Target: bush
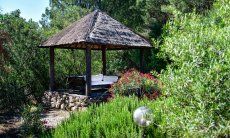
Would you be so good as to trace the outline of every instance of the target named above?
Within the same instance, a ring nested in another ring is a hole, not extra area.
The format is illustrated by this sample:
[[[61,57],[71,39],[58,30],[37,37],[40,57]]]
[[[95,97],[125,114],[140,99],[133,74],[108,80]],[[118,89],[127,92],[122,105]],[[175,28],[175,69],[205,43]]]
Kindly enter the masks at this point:
[[[147,74],[140,73],[140,72],[134,69],[130,69],[121,76],[117,83],[113,84],[111,88],[110,89],[111,92],[122,95],[133,95],[133,94],[141,96],[143,95],[150,94],[150,95],[155,93],[159,94],[159,91],[158,80],[155,78],[150,74],[149,73]]]
[[[139,101],[137,97],[121,97],[117,96],[114,100],[108,103],[102,104],[98,106],[92,106],[88,108],[86,112],[77,112],[71,115],[71,116],[68,120],[64,122],[50,133],[44,133],[42,137],[53,137],[57,138],[68,137],[81,137],[85,138],[90,137],[94,138],[103,137],[109,138],[126,137],[130,137],[134,138],[141,137],[143,133],[143,129],[135,124],[132,117],[135,109],[139,107],[144,105],[150,107],[154,114],[154,121],[146,130],[146,137],[164,137],[164,133],[161,133],[160,129],[156,123],[160,121],[161,118],[155,117],[159,112],[161,108],[157,108],[159,103],[152,102],[148,102],[148,100]]]
[[[174,106],[170,114],[176,117],[174,118],[169,118],[167,122],[167,129],[171,130],[168,133],[174,134],[175,133],[182,137],[187,136],[211,136],[216,137],[229,135],[230,129],[229,127],[230,123],[229,105],[230,89],[229,90],[230,82],[230,40],[230,20],[229,15],[230,5],[229,1],[225,0],[222,1],[218,0],[214,5],[213,9],[204,16],[198,15],[194,13],[184,15],[179,13],[175,17],[174,21],[168,23],[165,29],[165,41],[161,49],[163,54],[170,58],[172,62],[162,74],[160,78],[163,84],[163,94],[173,97],[175,100]]]
[[[23,109],[22,116],[23,120],[23,124],[21,129],[21,133],[23,137],[27,137],[31,136],[29,137],[37,136],[43,132],[44,130],[43,124],[41,120],[40,121],[41,116],[42,108],[41,106],[36,106],[38,107],[31,105],[26,105]]]
[[[5,70],[1,69],[0,70],[0,110],[8,110],[13,111],[14,109],[19,107],[28,101],[29,101],[28,97],[31,96],[37,100],[41,100],[44,90],[48,88],[48,52],[47,50],[36,48],[41,42],[44,39],[37,23],[31,20],[27,21],[19,16],[21,11],[17,10],[9,14],[0,14],[0,21],[1,23],[0,30],[3,30],[8,33],[11,45],[9,47],[9,43],[4,43],[3,48],[8,54],[8,58],[4,63]],[[1,55],[3,53],[0,53],[0,58],[2,58]]]

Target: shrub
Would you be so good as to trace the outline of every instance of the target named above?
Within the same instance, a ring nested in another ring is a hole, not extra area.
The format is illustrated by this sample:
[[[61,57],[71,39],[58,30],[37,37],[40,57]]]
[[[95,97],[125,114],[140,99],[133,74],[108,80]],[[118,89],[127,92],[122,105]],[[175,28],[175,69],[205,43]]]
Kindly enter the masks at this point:
[[[43,124],[41,120],[40,119],[41,114],[42,110],[42,107],[40,106],[36,106],[38,107],[31,105],[26,105],[23,109],[22,114],[23,124],[21,129],[21,133],[24,137],[33,136],[37,136],[43,132],[44,130]]]
[[[8,56],[7,60],[4,61],[4,65],[5,69],[0,68],[0,110],[11,111],[19,107],[25,103],[28,103],[29,99],[26,97],[33,96],[36,100],[40,101],[45,89],[48,88],[48,66],[47,62],[48,56],[48,51],[36,47],[40,44],[44,38],[39,27],[39,25],[31,20],[27,21],[20,17],[20,10],[13,11],[15,12],[4,14],[0,14],[0,23],[1,21],[0,29],[7,33],[10,40],[10,47],[8,43],[3,43],[3,49],[7,52]],[[0,61],[2,61],[1,52],[0,54]]]
[[[42,137],[53,137],[57,138],[68,137],[82,137],[84,138],[89,137],[96,138],[100,137],[113,138],[122,137],[122,138],[126,137],[130,137],[134,138],[141,137],[143,133],[143,129],[135,124],[133,120],[133,113],[135,109],[139,107],[144,105],[150,107],[154,114],[154,121],[145,131],[146,137],[164,137],[164,133],[161,133],[160,129],[156,123],[160,121],[161,118],[155,117],[159,112],[161,108],[156,109],[160,103],[150,102],[146,99],[141,101],[136,97],[121,97],[117,96],[114,100],[108,103],[105,103],[98,106],[92,106],[88,108],[85,112],[77,112],[71,115],[71,117],[49,133],[44,133]]]
[[[147,74],[140,73],[140,72],[134,69],[130,69],[121,76],[117,83],[113,84],[110,90],[112,92],[123,95],[134,95],[132,94],[138,95],[139,93],[139,97],[141,95],[148,94],[159,93],[158,80],[155,78],[150,74],[149,73]]]
[[[215,137],[229,135],[230,130],[229,127],[230,121],[229,102],[230,93],[229,89],[230,83],[230,40],[230,20],[229,15],[230,5],[229,1],[225,0],[221,1],[219,0],[214,4],[214,8],[204,16],[198,15],[194,13],[184,15],[179,13],[175,17],[174,21],[168,23],[166,27],[165,41],[161,48],[163,54],[170,58],[172,62],[162,74],[160,80],[164,83],[162,93],[174,98],[176,102],[173,104],[175,105],[171,110],[171,115],[175,116],[175,118],[169,118],[167,122],[167,128],[171,134],[177,133],[180,136],[194,136],[194,134],[201,137],[209,135]]]

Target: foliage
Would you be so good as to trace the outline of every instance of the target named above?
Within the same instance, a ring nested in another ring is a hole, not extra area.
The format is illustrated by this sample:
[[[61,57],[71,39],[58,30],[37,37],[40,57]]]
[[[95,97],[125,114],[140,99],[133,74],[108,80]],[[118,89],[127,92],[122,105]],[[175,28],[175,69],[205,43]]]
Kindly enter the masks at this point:
[[[126,97],[118,97],[109,103],[102,104],[98,106],[92,106],[88,108],[86,112],[77,112],[71,115],[71,116],[68,120],[64,122],[50,133],[46,133],[41,137],[53,137],[57,138],[66,137],[105,137],[131,137],[135,138],[138,137],[142,137],[143,129],[135,124],[133,120],[132,115],[135,109],[143,105],[147,106],[153,110],[156,116],[159,112],[158,104],[154,102],[146,102],[148,100],[140,101],[135,97],[130,98]],[[159,127],[155,124],[160,121],[161,117],[154,117],[154,121],[146,130],[146,137],[164,137],[164,133],[160,133]]]
[[[8,33],[3,31],[4,30],[0,30],[0,58],[1,56],[0,61],[0,69],[4,71],[7,71],[7,67],[6,67],[5,63],[8,59],[9,58],[9,54],[3,46],[3,43],[7,43],[10,44],[10,40],[11,41],[9,37],[9,34]]]
[[[162,28],[164,25],[172,15],[168,10],[165,10],[165,7],[170,6],[168,7],[173,7],[180,11],[184,13],[188,12],[197,11],[198,13],[202,13],[211,8],[214,0],[157,0],[129,0],[125,1],[121,0],[96,0],[98,1],[90,0],[50,0],[50,7],[57,9],[64,12],[67,8],[76,6],[74,7],[82,8],[83,10],[88,9],[94,9],[98,8],[101,10],[107,12],[111,16],[121,22],[127,26],[140,33],[147,37],[154,38],[158,38],[162,32]]]
[[[176,14],[174,21],[168,23],[165,29],[164,43],[161,47],[162,55],[169,57],[172,62],[162,74],[160,78],[163,84],[163,92],[164,94],[174,98],[177,102],[174,103],[175,106],[172,110],[171,114],[177,117],[173,120],[169,119],[167,123],[170,129],[177,129],[177,132],[168,132],[171,133],[178,133],[182,136],[193,136],[193,133],[200,132],[196,135],[202,136],[207,135],[217,136],[215,137],[229,135],[230,112],[229,107],[230,93],[229,89],[230,83],[230,46],[230,20],[229,16],[230,4],[227,0],[222,1],[218,0],[214,5],[213,9],[204,16],[193,13],[184,15],[180,13]],[[178,108],[182,110],[180,114],[173,110],[178,110]],[[177,124],[173,123],[177,120]]]
[[[148,133],[149,137],[167,137],[229,137],[230,128],[229,113],[229,84],[230,56],[229,41],[229,29],[230,21],[228,10],[229,12],[229,0],[218,0],[214,5],[213,9],[202,15],[195,13],[190,13],[184,14],[181,12],[175,11],[174,21],[170,21],[166,26],[163,37],[165,41],[161,47],[161,53],[164,57],[168,57],[172,62],[160,76],[163,86],[162,91],[164,95],[153,102],[139,101],[136,98],[118,97],[113,101],[109,103],[91,107],[85,112],[76,113],[67,121],[51,132],[51,134],[46,134],[47,137],[107,137],[141,137],[141,130],[137,126],[133,124],[132,117],[132,113],[137,106],[146,105],[154,111],[154,125],[150,127]]]
[[[48,65],[47,61],[48,57],[48,53],[44,50],[36,48],[41,42],[44,39],[39,28],[38,24],[30,20],[28,22],[24,19],[20,17],[20,11],[18,10],[8,14],[0,14],[1,29],[8,33],[10,40],[11,38],[11,43],[3,43],[3,47],[8,55],[8,59],[4,61],[4,65],[5,69],[0,71],[0,85],[1,89],[0,96],[1,97],[0,101],[1,105],[0,109],[13,109],[27,102],[28,96],[33,96],[36,100],[40,99],[43,91],[48,88],[47,84],[48,78]],[[1,60],[5,60],[2,58],[1,56]]]
[[[32,105],[26,105],[23,109],[22,113],[23,123],[21,130],[21,135],[24,137],[30,137],[28,136],[32,137],[35,136],[39,134],[41,134],[42,131],[44,131],[44,128],[41,120],[40,119],[41,114],[42,110],[42,107],[40,106],[37,107]]]
[[[83,11],[87,9],[93,10],[96,8],[98,8],[102,10],[103,11],[105,11],[110,15],[116,19],[120,21],[126,25],[131,27],[132,28],[140,27],[142,25],[143,21],[143,19],[138,15],[142,15],[144,14],[142,8],[143,7],[145,3],[141,1],[137,2],[136,0],[128,0],[124,2],[125,1],[119,0],[101,0],[97,1],[91,0],[83,0],[79,1],[71,0],[62,0],[56,1],[57,0],[52,0],[50,1],[51,5],[50,3],[51,8],[56,10],[58,9],[64,13],[69,7],[78,7],[78,9],[80,9],[84,10],[77,13],[84,13]],[[119,10],[116,9],[121,9]]]
[[[174,6],[179,10],[184,13],[192,12],[194,10],[198,13],[202,13],[206,11],[207,10],[211,9],[211,8],[213,4],[214,0],[170,0],[170,3]]]
[[[67,5],[63,4],[62,7],[64,8],[59,8],[55,6],[52,6],[50,9],[48,8],[47,7],[44,14],[42,14],[42,19],[39,21],[42,26],[44,30],[43,30],[45,35],[48,36],[54,35],[56,33],[61,30],[65,27],[66,27],[71,23],[81,18],[87,14],[88,12],[89,14],[89,10],[82,8],[81,8],[78,6]]]
[[[110,90],[112,92],[123,95],[132,95],[136,94],[140,96],[146,94],[152,94],[157,93],[158,95],[159,91],[158,80],[154,78],[151,74],[145,74],[141,73],[134,69],[130,69],[121,76],[117,83],[113,84]],[[140,93],[137,92],[140,91]]]

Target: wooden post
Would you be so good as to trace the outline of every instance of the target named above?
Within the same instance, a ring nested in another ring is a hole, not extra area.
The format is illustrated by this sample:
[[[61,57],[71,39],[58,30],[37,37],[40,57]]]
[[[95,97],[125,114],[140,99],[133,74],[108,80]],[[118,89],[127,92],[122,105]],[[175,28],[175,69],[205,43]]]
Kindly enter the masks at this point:
[[[106,75],[106,48],[104,47],[102,47],[102,59],[103,67],[102,71],[103,75]]]
[[[54,48],[52,47],[50,47],[50,81],[49,88],[50,86],[50,91],[54,91],[55,89],[55,76],[54,61],[54,55],[55,57],[54,52]]]
[[[140,49],[140,71],[143,72],[144,72],[144,49]]]
[[[87,97],[91,92],[91,48],[88,46],[87,45],[86,52],[86,93],[85,93]]]

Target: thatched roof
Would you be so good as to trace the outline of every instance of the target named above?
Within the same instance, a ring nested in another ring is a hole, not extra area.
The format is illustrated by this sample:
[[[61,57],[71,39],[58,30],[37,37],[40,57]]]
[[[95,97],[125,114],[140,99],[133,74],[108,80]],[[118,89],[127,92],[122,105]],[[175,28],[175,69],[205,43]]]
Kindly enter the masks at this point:
[[[83,49],[89,46],[93,49],[102,49],[100,48],[105,47],[108,49],[116,49],[139,48],[147,48],[152,47],[150,43],[146,40],[133,32],[130,29],[114,19],[105,13],[98,10],[95,11],[87,15],[81,19],[75,22],[57,34],[50,38],[41,45],[40,47],[46,47],[69,48],[74,48]]]

